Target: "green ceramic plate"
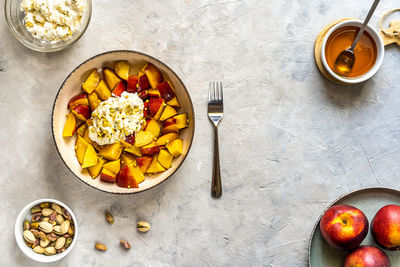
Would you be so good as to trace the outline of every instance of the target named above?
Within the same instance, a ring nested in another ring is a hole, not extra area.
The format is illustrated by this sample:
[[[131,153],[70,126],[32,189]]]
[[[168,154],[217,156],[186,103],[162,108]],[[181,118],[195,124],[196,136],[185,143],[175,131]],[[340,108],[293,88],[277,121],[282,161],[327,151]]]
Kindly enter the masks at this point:
[[[355,191],[345,195],[336,200],[327,207],[327,209],[333,205],[338,204],[348,204],[357,207],[365,213],[370,223],[371,222],[376,212],[382,207],[389,204],[393,204],[400,205],[400,191],[388,188],[376,187],[371,188],[366,188]],[[319,228],[319,222],[325,210],[321,215],[314,227],[310,240],[309,255],[309,267],[341,267],[347,252],[337,250],[328,245],[322,238]],[[389,256],[392,266],[400,266],[400,251],[395,252],[393,251],[383,250]],[[361,245],[373,245],[377,246],[374,241],[369,231],[369,233]]]

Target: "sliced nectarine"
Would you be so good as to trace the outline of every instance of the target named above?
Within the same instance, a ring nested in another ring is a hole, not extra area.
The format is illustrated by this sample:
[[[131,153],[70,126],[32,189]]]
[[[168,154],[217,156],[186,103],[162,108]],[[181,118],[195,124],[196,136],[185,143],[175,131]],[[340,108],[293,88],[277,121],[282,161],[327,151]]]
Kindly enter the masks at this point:
[[[136,161],[138,166],[144,175],[146,172],[150,165],[152,161],[152,157],[147,156],[143,156],[143,157],[136,158]]]
[[[156,140],[157,145],[162,146],[164,146],[178,138],[180,136],[176,133],[168,133],[164,135],[163,135]]]
[[[88,171],[90,175],[93,179],[97,177],[100,173],[106,160],[101,157],[98,157],[98,161],[96,165],[91,167],[88,167]]]
[[[150,119],[146,126],[144,130],[150,132],[156,137],[158,137],[160,133],[161,129],[158,123],[155,119]]]
[[[136,157],[133,155],[129,153],[123,152],[120,159],[121,159],[121,165],[124,166],[128,165],[134,162],[135,162]]]
[[[99,75],[96,68],[95,70],[94,68],[90,74],[83,84],[82,83],[82,88],[86,93],[91,94],[96,87],[99,82]]]
[[[100,105],[101,101],[98,96],[95,92],[92,92],[89,96],[88,94],[88,99],[91,110],[93,111]]]
[[[99,98],[104,101],[105,100],[107,100],[110,96],[111,98],[111,92],[109,88],[105,82],[103,81],[105,80],[101,80],[98,85],[95,89],[95,91]]]
[[[129,65],[127,61],[118,61],[114,63],[114,69],[117,75],[121,78],[125,80],[128,80],[129,72]]]
[[[103,168],[100,175],[100,180],[104,182],[111,183],[115,183],[117,175],[111,171],[107,169]]]
[[[130,165],[129,167],[131,170],[134,178],[137,184],[139,184],[145,180],[145,178],[144,174],[138,166],[134,166]]]
[[[83,159],[82,168],[86,168],[89,167],[94,166],[97,164],[98,160],[98,158],[95,150],[92,145],[88,144],[87,148],[85,152],[84,158]]]
[[[129,75],[127,85],[127,92],[132,93],[133,93],[137,92],[138,78],[138,76],[134,75]]]
[[[136,145],[133,145],[126,147],[124,150],[127,152],[137,156],[141,156],[142,155],[141,150],[140,148],[135,146]]]
[[[139,93],[146,90],[150,88],[150,85],[148,79],[146,75],[142,73],[139,73],[138,79],[137,92]]]
[[[141,70],[142,72],[146,74],[147,77],[151,87],[154,89],[157,88],[158,84],[160,84],[163,80],[162,74],[161,73],[158,68],[151,63],[147,63]]]
[[[148,88],[147,93],[149,96],[150,97],[160,98],[160,92],[156,89],[149,89]]]
[[[103,168],[104,168],[114,173],[114,174],[118,174],[120,170],[120,159],[117,160],[108,162],[104,164]]]
[[[180,114],[173,117],[174,118],[176,119],[176,123],[179,129],[182,129],[188,127],[188,120],[187,113],[182,113],[184,114]]]
[[[99,151],[99,155],[102,156],[107,159],[112,161],[117,160],[118,160],[122,152],[123,148],[120,142],[116,142],[116,143],[108,145],[101,147]]]
[[[166,147],[171,154],[175,157],[176,157],[182,154],[183,150],[183,140],[181,139],[176,139],[170,143],[166,145]]]
[[[158,157],[158,161],[164,168],[168,169],[171,165],[172,159],[173,161],[173,157],[167,150],[163,149],[162,149],[159,154]]]
[[[165,134],[173,132],[178,133],[179,133],[179,127],[178,127],[176,119],[173,117],[164,121],[163,125],[163,129],[162,133]]]
[[[68,108],[71,108],[73,106],[80,105],[80,104],[84,105],[89,106],[88,98],[86,93],[82,93],[77,95],[73,97],[72,97],[68,103]]]
[[[159,120],[163,111],[165,107],[165,104],[163,99],[161,98],[150,98],[149,103],[149,108],[150,114],[155,120]]]
[[[82,165],[86,150],[88,146],[88,144],[82,137],[78,135],[77,140],[76,138],[75,148],[76,156],[78,160],[78,162]]]
[[[167,100],[167,104],[174,107],[179,108],[180,106],[178,99],[176,97],[175,95],[175,97],[168,101]]]
[[[104,76],[104,77],[109,89],[112,90],[115,88],[115,87],[121,80],[115,73],[113,70],[107,68],[103,70]]]
[[[78,135],[83,136],[84,136],[84,134],[86,130],[88,127],[89,126],[85,123],[84,123],[80,126],[79,126],[77,130],[76,129]]]
[[[136,181],[134,175],[133,177],[133,172],[132,170],[133,166],[129,165],[127,166],[123,166],[120,171],[117,177],[116,182],[118,186],[128,188],[137,188],[139,187],[137,182]]]
[[[177,113],[177,111],[172,107],[168,105],[166,105],[164,110],[159,120],[162,121],[163,121],[171,117],[176,115]]]
[[[112,92],[113,95],[116,96],[121,96],[121,95],[125,90],[126,92],[126,88],[125,83],[126,82],[123,81],[119,82]]]
[[[160,92],[160,96],[166,101],[169,101],[173,99],[175,97],[175,93],[173,88],[170,82],[169,81],[165,81],[161,83],[157,86],[157,88]]]
[[[85,121],[91,117],[91,112],[89,106],[83,105],[76,105],[71,108],[71,112],[75,115],[76,118],[80,120]]]
[[[144,101],[147,100],[149,98],[148,91],[149,90],[145,90],[141,92],[137,95]]]
[[[141,147],[150,144],[153,140],[155,136],[150,132],[142,131],[140,131],[135,134],[135,146],[137,147]]]
[[[153,142],[149,144],[140,148],[142,154],[148,156],[152,156],[156,154],[160,151],[160,149],[156,142]]]
[[[166,170],[158,161],[158,154],[157,154],[155,155],[154,155],[151,163],[149,167],[146,172],[149,173],[157,173],[162,172]]]
[[[75,133],[76,127],[76,119],[74,114],[70,113],[69,114],[67,118],[66,122],[64,126],[62,136],[65,137],[71,137]]]

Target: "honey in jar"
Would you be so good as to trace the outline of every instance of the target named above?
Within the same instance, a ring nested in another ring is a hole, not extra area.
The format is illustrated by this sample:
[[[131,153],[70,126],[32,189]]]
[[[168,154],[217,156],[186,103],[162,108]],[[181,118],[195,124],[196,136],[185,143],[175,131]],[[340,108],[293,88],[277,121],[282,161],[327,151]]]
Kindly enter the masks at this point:
[[[372,36],[365,30],[354,49],[355,61],[351,72],[346,76],[352,78],[361,76],[368,72],[374,65],[376,61],[377,55],[377,48],[374,40]],[[326,43],[325,52],[326,60],[330,68],[334,71],[334,66],[336,59],[341,52],[351,47],[352,44],[360,28],[355,26],[347,26],[342,28],[341,28],[332,33]]]

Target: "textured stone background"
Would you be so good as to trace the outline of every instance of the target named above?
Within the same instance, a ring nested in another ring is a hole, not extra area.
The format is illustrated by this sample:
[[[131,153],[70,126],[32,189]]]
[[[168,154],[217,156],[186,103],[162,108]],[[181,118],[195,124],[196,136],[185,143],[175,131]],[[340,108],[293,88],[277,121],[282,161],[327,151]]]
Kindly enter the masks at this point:
[[[59,266],[129,266],[306,266],[310,232],[322,210],[333,200],[342,194],[361,187],[379,185],[399,188],[400,124],[399,108],[400,88],[399,77],[400,49],[394,46],[387,48],[383,66],[376,76],[364,84],[351,87],[337,86],[324,79],[317,70],[313,58],[313,43],[320,29],[332,20],[342,17],[364,17],[372,1],[250,0],[231,1],[193,0],[127,0],[123,1],[93,0],[93,12],[91,24],[82,39],[65,51],[52,54],[42,54],[26,49],[13,38],[2,18],[0,22],[0,131],[1,163],[0,185],[3,190],[0,205],[0,266],[39,266],[24,256],[18,249],[13,236],[14,223],[19,210],[30,201],[44,197],[56,198],[67,203],[76,212],[81,234],[75,248],[66,258],[59,262]],[[74,177],[65,167],[57,154],[51,135],[50,120],[53,101],[61,83],[73,68],[91,56],[113,49],[132,49],[150,54],[162,60],[178,73],[189,89],[196,111],[196,135],[189,157],[173,178],[154,189],[138,195],[126,196],[109,195],[92,189]],[[212,150],[211,127],[206,116],[207,89],[209,80],[222,80],[224,84],[225,115],[220,128],[220,148],[224,191],[222,200],[213,200],[210,196]],[[139,218],[152,222],[153,230],[143,235],[135,232],[135,223]],[[376,14],[398,6],[398,0],[381,1]],[[110,208],[117,220],[112,227],[104,222],[103,211]],[[127,238],[134,245],[130,252],[122,251],[118,243],[120,238]],[[102,253],[93,250],[93,241],[101,241],[109,245],[109,251]],[[377,27],[378,15],[374,15],[371,24]]]

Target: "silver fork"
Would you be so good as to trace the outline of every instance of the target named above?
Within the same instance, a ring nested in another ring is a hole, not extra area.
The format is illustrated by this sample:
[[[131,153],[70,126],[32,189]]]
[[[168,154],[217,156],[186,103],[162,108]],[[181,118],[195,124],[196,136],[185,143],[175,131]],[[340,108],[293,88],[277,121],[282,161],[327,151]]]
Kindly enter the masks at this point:
[[[211,194],[213,198],[219,198],[222,194],[222,188],[220,170],[219,150],[218,141],[218,125],[221,120],[223,116],[223,95],[222,82],[210,82],[208,94],[208,116],[214,127],[214,151],[213,170],[212,181]]]

